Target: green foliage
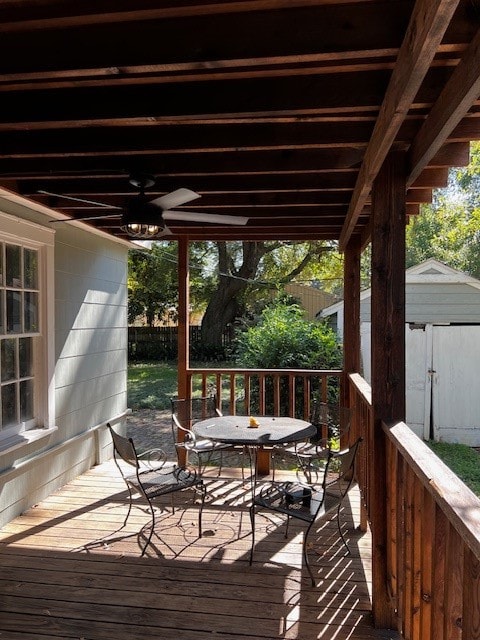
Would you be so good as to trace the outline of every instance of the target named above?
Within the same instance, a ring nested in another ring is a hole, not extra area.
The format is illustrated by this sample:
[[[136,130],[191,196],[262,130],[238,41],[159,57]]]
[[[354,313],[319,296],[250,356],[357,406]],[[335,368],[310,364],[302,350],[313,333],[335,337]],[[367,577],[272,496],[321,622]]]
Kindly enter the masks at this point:
[[[468,167],[450,171],[449,184],[447,188],[437,190],[434,194],[434,199],[431,205],[424,205],[420,215],[413,217],[407,228],[406,242],[407,246],[406,260],[407,268],[433,257],[454,268],[480,278],[480,143],[471,143],[471,161]]]
[[[237,336],[237,361],[239,365],[252,368],[297,368],[320,369],[340,368],[342,364],[342,351],[334,331],[325,324],[305,321],[302,310],[296,305],[291,305],[281,302],[266,307],[262,313],[258,324],[250,327]]]
[[[442,461],[472,490],[476,495],[480,497],[480,454],[469,446],[462,444],[455,444],[440,442],[429,441],[427,444]]]
[[[143,251],[131,251],[129,255],[128,295],[129,302],[128,311],[128,320],[131,325],[138,318],[144,317],[148,325],[152,326],[155,320],[166,316],[172,306],[177,306],[178,294],[178,287],[176,261],[174,253],[176,249],[175,245],[167,246],[162,246],[166,243],[155,243],[149,252]]]

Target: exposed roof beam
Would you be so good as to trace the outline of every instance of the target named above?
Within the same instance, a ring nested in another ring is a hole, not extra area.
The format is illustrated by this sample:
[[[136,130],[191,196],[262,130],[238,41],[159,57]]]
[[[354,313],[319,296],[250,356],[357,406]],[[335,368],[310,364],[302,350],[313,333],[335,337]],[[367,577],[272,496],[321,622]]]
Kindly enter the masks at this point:
[[[154,153],[130,161],[127,168],[124,158],[112,156],[107,160],[103,157],[90,157],[87,162],[82,158],[69,157],[36,159],[32,158],[0,159],[0,178],[17,179],[24,181],[40,179],[45,183],[56,180],[68,180],[76,177],[86,180],[94,179],[99,180],[111,177],[119,178],[123,175],[127,180],[129,171],[139,170],[158,176],[200,176],[212,173],[216,175],[247,175],[258,174],[265,175],[270,173],[286,175],[308,172],[316,173],[359,169],[364,148],[363,146],[346,146],[346,147],[323,149],[295,149],[288,151],[271,150],[252,153],[234,150],[220,154],[210,153],[181,155],[175,154],[159,156]],[[428,167],[466,166],[469,162],[469,142],[455,142],[445,144],[430,162]],[[110,169],[110,175],[105,170],[106,164]]]
[[[345,223],[340,236],[340,249],[344,249],[353,231],[355,224],[371,190],[374,181],[388,153],[429,68],[457,6],[459,0],[417,0],[411,16],[410,22],[395,65],[359,174]]]
[[[411,184],[421,172],[445,141],[453,130],[466,114],[480,94],[480,28],[476,35],[444,88],[414,140],[409,153],[409,173],[406,184]]]

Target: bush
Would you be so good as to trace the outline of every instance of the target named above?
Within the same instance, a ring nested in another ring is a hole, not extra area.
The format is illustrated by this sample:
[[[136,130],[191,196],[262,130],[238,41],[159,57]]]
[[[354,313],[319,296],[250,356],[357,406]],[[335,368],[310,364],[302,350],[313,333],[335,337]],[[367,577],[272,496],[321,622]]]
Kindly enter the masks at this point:
[[[281,303],[276,305],[265,308],[257,325],[249,328],[237,336],[236,343],[237,362],[241,366],[252,368],[292,368],[323,369],[342,368],[342,350],[335,333],[327,324],[305,321],[303,312],[298,305],[290,305]]]
[[[327,324],[305,321],[303,311],[296,305],[278,303],[264,309],[259,322],[238,335],[236,342],[238,366],[256,369],[338,369],[342,367],[342,349],[333,330]],[[266,392],[266,412],[271,413],[273,409],[273,381],[268,377],[265,382]],[[282,413],[288,416],[288,402],[289,392],[287,379],[281,378]],[[328,387],[328,401],[334,403],[338,401],[338,379],[330,381]],[[303,413],[303,386],[299,383],[295,388],[296,393],[295,402],[298,413]],[[256,384],[252,381],[253,406],[255,406]],[[318,399],[318,392],[312,394],[311,400]]]

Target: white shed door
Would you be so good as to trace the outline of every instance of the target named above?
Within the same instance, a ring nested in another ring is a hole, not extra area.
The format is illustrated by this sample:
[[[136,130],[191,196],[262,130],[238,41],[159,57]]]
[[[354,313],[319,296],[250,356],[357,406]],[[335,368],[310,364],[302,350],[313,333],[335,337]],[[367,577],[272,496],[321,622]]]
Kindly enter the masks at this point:
[[[451,442],[458,442],[480,447],[480,326],[433,326],[433,390],[432,399],[434,439]]]
[[[409,427],[422,439],[428,439],[430,427],[431,392],[432,335],[432,325],[426,325],[425,328],[411,329],[407,323],[406,328],[406,421]]]

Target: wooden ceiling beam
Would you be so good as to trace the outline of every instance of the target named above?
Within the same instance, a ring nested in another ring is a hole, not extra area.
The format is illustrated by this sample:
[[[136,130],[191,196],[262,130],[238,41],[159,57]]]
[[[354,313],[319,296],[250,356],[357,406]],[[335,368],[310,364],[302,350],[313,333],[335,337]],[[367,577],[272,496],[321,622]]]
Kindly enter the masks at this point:
[[[413,142],[409,154],[409,167],[407,184],[412,184],[423,169],[438,151],[451,133],[464,117],[480,94],[480,28],[443,90]]]
[[[371,190],[374,181],[394,141],[427,72],[447,29],[458,4],[458,0],[417,0],[414,7],[406,34],[398,55],[396,64],[383,101],[377,121],[362,164],[347,217],[340,238],[340,249],[344,249],[353,231],[359,214],[362,209]]]
[[[103,158],[107,164],[110,158],[117,156],[127,157],[123,169],[128,172],[130,167],[140,165],[142,156],[151,159],[153,155],[163,155],[203,153],[226,153],[275,150],[288,153],[296,150],[333,149],[342,149],[346,147],[366,147],[373,128],[373,122],[350,121],[346,118],[334,124],[330,122],[310,123],[299,122],[282,125],[249,124],[235,125],[216,125],[200,127],[157,127],[137,128],[76,130],[59,132],[38,131],[11,133],[3,133],[1,137],[0,159],[38,159],[41,165],[49,159],[65,158],[66,162],[72,158],[84,158],[84,167],[88,172],[88,158]],[[480,138],[480,117],[465,117],[452,132],[447,142],[467,142]],[[408,118],[400,127],[395,144],[407,149],[420,127],[422,120]]]
[[[130,162],[130,171],[140,171],[160,177],[173,175],[186,177],[207,175],[212,172],[217,175],[256,174],[280,173],[285,174],[359,169],[364,150],[362,146],[327,149],[293,149],[284,151],[272,150],[250,152],[233,150],[229,152],[193,154],[164,154],[160,158],[158,154],[142,155]],[[100,156],[86,159],[82,157],[48,158],[37,159],[31,158],[0,159],[0,175],[14,180],[20,178],[24,181],[40,179],[45,182],[67,180],[77,177],[86,181],[93,179],[97,180],[108,177],[104,167],[109,166],[111,171],[110,177],[123,178],[127,181],[129,172],[123,157],[114,156],[107,158]],[[446,143],[430,162],[430,168],[467,166],[469,160],[469,152],[470,146],[468,142]]]
[[[150,11],[142,18],[134,12],[125,13],[122,20],[114,20],[121,12],[112,12],[88,14],[83,11],[83,3],[73,11],[70,4],[68,16],[57,22],[47,19],[50,6],[40,3],[39,13],[45,20],[27,20],[23,9],[22,20],[15,20],[10,16],[0,20],[0,52],[11,50],[20,34],[37,54],[34,59],[25,52],[24,56],[2,61],[6,71],[34,69],[38,65],[46,69],[94,67],[119,67],[121,72],[122,64],[153,64],[159,61],[182,62],[193,58],[198,62],[211,60],[246,59],[253,57],[308,54],[319,49],[318,42],[322,43],[321,51],[335,53],[347,50],[380,50],[400,46],[402,37],[407,25],[411,5],[410,1],[349,3],[347,19],[344,3],[320,3],[315,0],[300,7],[294,2],[280,3],[255,12],[245,11],[246,2],[196,3],[196,15],[182,15],[173,10],[170,15]],[[216,5],[222,7],[213,20],[207,8]],[[228,14],[223,10],[228,6],[237,8],[236,14]],[[34,15],[35,4],[26,15]]]

